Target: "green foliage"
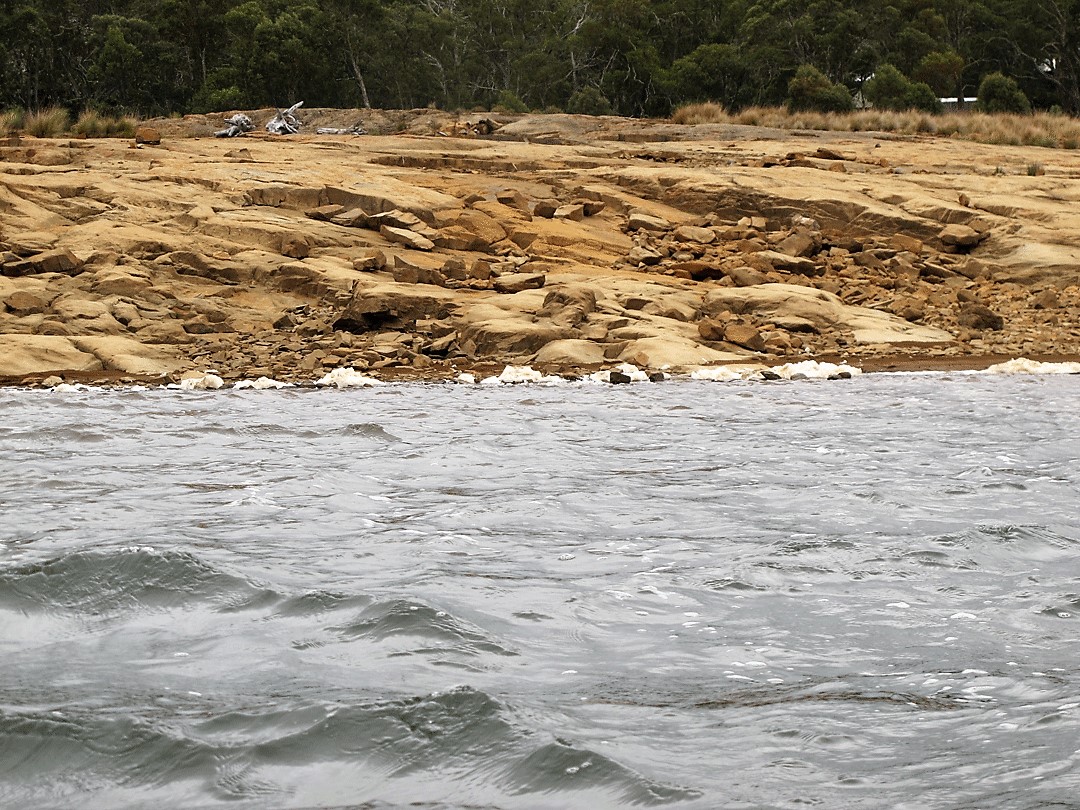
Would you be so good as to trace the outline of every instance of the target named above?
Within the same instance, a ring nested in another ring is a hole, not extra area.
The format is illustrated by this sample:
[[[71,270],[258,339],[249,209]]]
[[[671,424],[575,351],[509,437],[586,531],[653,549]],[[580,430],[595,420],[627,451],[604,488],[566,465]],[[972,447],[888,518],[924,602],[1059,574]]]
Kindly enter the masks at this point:
[[[979,85],[977,106],[980,111],[991,113],[1012,113],[1025,114],[1031,112],[1031,105],[1029,100],[1015,80],[999,72],[995,72],[985,76]]]
[[[831,81],[820,71],[811,65],[801,65],[788,84],[789,97],[787,101],[787,106],[790,111],[845,112],[852,110],[854,106],[850,91],[843,85]]]
[[[931,52],[920,60],[911,73],[913,81],[926,83],[938,97],[950,97],[963,95],[960,91],[965,64],[963,57],[953,50]]]
[[[566,111],[573,114],[594,115],[609,115],[613,112],[611,104],[598,88],[592,86],[588,86],[571,95],[566,106]]]
[[[892,65],[885,64],[878,67],[874,76],[864,84],[863,91],[865,96],[875,107],[892,110],[916,109],[928,112],[938,112],[942,109],[938,98],[930,86],[922,82],[913,82]]]
[[[491,108],[496,111],[506,113],[527,113],[529,108],[520,97],[511,91],[504,90],[499,93],[496,102]]]

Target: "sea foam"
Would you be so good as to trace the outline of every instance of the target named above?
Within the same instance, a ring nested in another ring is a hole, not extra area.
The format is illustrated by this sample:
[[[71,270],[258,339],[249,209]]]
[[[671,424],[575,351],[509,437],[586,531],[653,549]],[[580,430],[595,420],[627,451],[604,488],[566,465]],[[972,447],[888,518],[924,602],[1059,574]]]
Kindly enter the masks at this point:
[[[216,390],[222,388],[224,384],[224,380],[219,376],[210,371],[206,371],[201,377],[195,377],[182,379],[176,387],[181,390]],[[169,385],[170,389],[175,386]]]
[[[1034,361],[1023,357],[990,366],[986,369],[986,373],[1001,374],[1080,374],[1080,363],[1074,362],[1067,362],[1053,363]]]
[[[287,387],[293,387],[293,383],[287,383],[262,376],[255,380],[242,380],[235,383],[233,388],[238,390],[247,389],[261,390],[272,389],[279,389]]]
[[[351,367],[339,367],[326,374],[314,384],[318,386],[335,386],[339,388],[372,386],[383,385],[382,381],[362,374]]]

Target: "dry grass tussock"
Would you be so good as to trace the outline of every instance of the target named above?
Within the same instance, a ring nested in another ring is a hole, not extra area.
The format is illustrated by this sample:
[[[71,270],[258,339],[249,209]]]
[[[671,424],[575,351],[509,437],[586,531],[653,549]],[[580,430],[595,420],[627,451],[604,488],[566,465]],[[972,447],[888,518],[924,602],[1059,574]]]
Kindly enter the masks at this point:
[[[73,124],[66,109],[58,107],[51,107],[35,112],[29,112],[17,107],[0,110],[0,136],[21,132],[38,137],[57,137],[68,133],[89,138],[104,138],[108,137],[125,138],[134,137],[138,121],[132,116],[108,116],[93,110],[85,110]]]
[[[1026,115],[1006,114],[987,114],[973,111],[953,112],[936,115],[914,110],[902,111],[867,109],[847,113],[791,112],[783,108],[751,107],[736,113],[727,113],[719,104],[705,103],[684,106],[676,110],[671,119],[675,123],[689,124],[710,123],[738,124],[791,130],[795,129],[850,132],[871,131],[916,135],[927,134],[1001,145],[1020,145],[1072,149],[1080,148],[1080,119],[1043,112]]]

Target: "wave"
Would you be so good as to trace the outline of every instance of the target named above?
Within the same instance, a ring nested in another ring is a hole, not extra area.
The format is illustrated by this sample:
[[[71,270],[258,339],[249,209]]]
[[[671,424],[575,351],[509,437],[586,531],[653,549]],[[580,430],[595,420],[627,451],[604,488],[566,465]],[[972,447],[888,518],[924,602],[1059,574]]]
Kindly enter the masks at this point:
[[[0,570],[0,607],[25,611],[44,611],[65,610],[96,617],[107,616],[134,610],[179,608],[197,602],[218,604],[219,608],[233,610],[260,605],[278,597],[273,591],[258,586],[241,577],[219,571],[189,553],[176,551],[158,552],[146,546],[112,551],[76,552],[49,560]]]

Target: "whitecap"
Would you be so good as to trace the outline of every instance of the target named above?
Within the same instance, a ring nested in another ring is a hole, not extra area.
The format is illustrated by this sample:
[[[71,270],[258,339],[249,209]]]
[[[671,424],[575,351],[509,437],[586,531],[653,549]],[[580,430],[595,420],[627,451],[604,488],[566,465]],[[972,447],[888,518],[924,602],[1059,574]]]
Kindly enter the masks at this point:
[[[587,379],[595,382],[610,383],[610,379],[612,372],[618,372],[630,378],[630,382],[648,382],[650,378],[647,372],[631,364],[623,363],[613,369],[600,371],[590,374]]]
[[[762,379],[760,368],[750,367],[713,366],[695,370],[691,374],[691,379],[698,380],[721,382],[728,382],[744,380],[758,380]]]
[[[481,381],[481,385],[494,385],[528,383],[535,383],[556,384],[564,382],[559,376],[545,375],[529,366],[520,366],[506,365],[500,375],[485,378]]]
[[[836,364],[811,360],[801,361],[802,362],[784,364],[779,366],[773,367],[769,370],[784,379],[790,380],[794,375],[801,375],[809,379],[827,379],[844,374],[851,376],[856,376],[863,373],[861,369],[844,363]]]

